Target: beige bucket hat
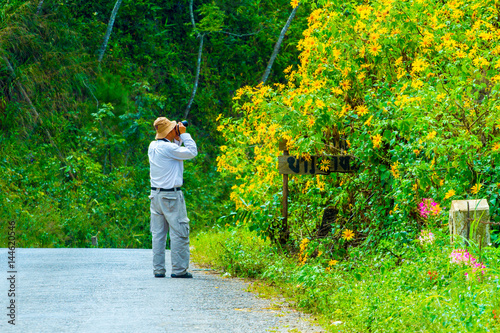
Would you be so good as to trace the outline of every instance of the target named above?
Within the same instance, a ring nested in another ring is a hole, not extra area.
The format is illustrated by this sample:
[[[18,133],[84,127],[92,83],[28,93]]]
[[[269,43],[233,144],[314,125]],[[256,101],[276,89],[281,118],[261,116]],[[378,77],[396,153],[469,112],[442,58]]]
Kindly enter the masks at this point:
[[[154,125],[154,126],[156,130],[156,139],[158,139],[165,138],[168,134],[169,132],[173,130],[176,125],[176,121],[171,121],[165,117],[160,117],[155,120]]]

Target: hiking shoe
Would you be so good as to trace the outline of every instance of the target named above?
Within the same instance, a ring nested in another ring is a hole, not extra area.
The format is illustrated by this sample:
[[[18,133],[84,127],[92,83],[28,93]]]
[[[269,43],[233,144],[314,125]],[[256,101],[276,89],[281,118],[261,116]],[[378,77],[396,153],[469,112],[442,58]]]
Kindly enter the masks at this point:
[[[193,278],[193,275],[190,273],[187,272],[181,275],[173,274],[171,274],[172,279],[173,278]]]
[[[154,273],[155,278],[163,278],[165,277],[165,273]]]

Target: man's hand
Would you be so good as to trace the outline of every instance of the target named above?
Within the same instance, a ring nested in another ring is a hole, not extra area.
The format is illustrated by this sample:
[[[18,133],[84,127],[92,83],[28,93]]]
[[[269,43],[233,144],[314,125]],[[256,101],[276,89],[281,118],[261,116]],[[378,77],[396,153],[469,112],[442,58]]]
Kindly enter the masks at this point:
[[[181,134],[186,133],[186,127],[181,123],[183,122],[178,122],[179,133]]]

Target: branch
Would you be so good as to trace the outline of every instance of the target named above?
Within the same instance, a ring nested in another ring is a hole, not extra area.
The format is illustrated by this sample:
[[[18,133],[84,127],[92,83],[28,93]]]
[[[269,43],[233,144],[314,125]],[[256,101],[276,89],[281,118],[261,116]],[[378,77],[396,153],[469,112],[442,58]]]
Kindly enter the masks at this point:
[[[470,128],[468,124],[467,125],[466,116],[466,111],[455,99],[455,104],[463,111],[463,115],[462,119],[458,119],[456,116],[455,118],[463,123],[465,128],[469,131],[470,131]],[[443,89],[447,92],[448,95],[451,99],[451,94],[447,88],[446,88],[444,84],[442,84]],[[452,114],[453,116],[453,113]]]
[[[261,81],[264,85],[267,80],[274,62],[277,55],[279,51],[281,44],[288,29],[299,7],[300,3],[293,9],[285,25],[282,30],[278,40],[276,44],[275,45],[274,49],[264,74],[262,77]]]
[[[202,52],[205,34],[201,34],[199,35],[200,41],[197,60],[197,65],[195,77],[195,82],[194,82],[192,94],[185,111],[184,118],[186,119],[190,111],[190,109],[195,97],[198,85],[200,73]]]
[[[117,0],[117,2],[116,2],[110,18],[105,36],[99,52],[98,62],[100,63],[103,57],[105,50],[106,50],[110,35],[111,34],[115,19],[116,16],[120,6],[122,2],[122,0]]]
[[[472,128],[485,114],[489,111],[491,110],[487,109],[483,112],[483,113],[479,115],[475,121],[468,127],[471,129],[472,129]]]
[[[424,36],[421,32],[417,24],[415,22],[415,26],[419,34],[420,34],[423,38]],[[410,22],[414,23],[406,12],[403,10],[404,11],[400,11],[401,14],[401,12],[405,14],[409,21],[412,21]]]

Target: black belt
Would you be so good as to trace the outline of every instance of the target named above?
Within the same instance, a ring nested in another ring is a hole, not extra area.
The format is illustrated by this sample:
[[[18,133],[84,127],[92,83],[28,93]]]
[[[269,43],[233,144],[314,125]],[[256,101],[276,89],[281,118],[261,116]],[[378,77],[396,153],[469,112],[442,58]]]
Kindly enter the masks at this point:
[[[158,191],[172,192],[177,191],[181,191],[181,187],[166,189],[161,188],[151,187],[151,190],[155,191],[160,190]]]

